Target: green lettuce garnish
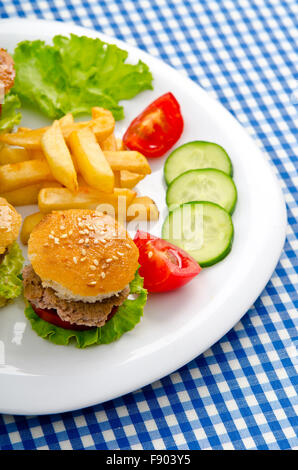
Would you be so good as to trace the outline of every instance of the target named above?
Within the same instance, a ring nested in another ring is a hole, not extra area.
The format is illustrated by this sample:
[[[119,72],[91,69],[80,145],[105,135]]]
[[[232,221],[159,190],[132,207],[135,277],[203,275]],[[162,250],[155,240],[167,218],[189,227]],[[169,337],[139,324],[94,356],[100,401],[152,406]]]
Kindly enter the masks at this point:
[[[142,317],[143,311],[147,298],[147,291],[143,287],[143,279],[137,272],[134,279],[130,284],[130,293],[138,296],[134,299],[126,299],[124,303],[119,307],[116,314],[103,326],[99,328],[93,328],[89,330],[79,331],[63,329],[45,321],[38,316],[30,305],[25,310],[25,314],[30,322],[33,329],[39,336],[52,342],[59,345],[68,345],[71,340],[75,340],[75,345],[79,348],[83,348],[92,345],[108,344],[118,339],[126,332],[132,330]]]
[[[8,301],[17,297],[21,294],[22,290],[22,280],[18,277],[22,268],[24,260],[21,250],[18,244],[15,241],[11,246],[8,252],[0,265],[0,307],[4,306]]]
[[[119,100],[127,100],[132,98],[143,90],[152,89],[152,76],[147,65],[141,61],[134,65],[126,63],[128,53],[115,45],[106,43],[100,40],[71,34],[69,38],[60,35],[53,37],[53,45],[46,45],[44,41],[24,41],[18,44],[14,53],[16,76],[14,89],[19,95],[23,102],[37,107],[51,119],[57,119],[70,112],[75,115],[89,114],[92,106],[99,106],[111,110],[116,120],[124,118],[123,107],[119,105]]]
[[[1,108],[0,117],[0,134],[4,132],[8,132],[16,125],[18,125],[21,119],[21,114],[16,110],[20,108],[21,104],[19,99],[16,95],[10,92],[5,96],[4,102]]]

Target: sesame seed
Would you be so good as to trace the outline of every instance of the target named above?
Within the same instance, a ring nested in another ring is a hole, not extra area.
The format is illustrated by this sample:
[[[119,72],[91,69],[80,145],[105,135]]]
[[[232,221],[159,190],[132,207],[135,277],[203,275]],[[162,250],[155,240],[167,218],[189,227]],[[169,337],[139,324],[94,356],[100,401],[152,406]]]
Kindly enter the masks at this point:
[[[83,234],[85,233],[84,230],[80,230],[79,233],[80,234],[84,235]]]
[[[124,256],[124,253],[117,251],[117,254],[120,256]]]
[[[96,271],[96,266],[92,265],[91,264],[90,269],[94,271],[95,269]]]
[[[151,251],[149,251],[148,254],[148,258],[151,258],[153,256],[153,252]]]
[[[93,262],[94,265],[97,266],[99,265],[99,263],[97,259],[94,259]]]
[[[86,284],[89,286],[95,286],[96,285],[96,281],[92,281]]]
[[[59,244],[60,243],[58,238],[56,237],[55,236],[54,241],[55,244]]]
[[[71,230],[67,233],[70,235],[72,235],[73,231],[74,230]]]
[[[60,228],[61,230],[65,230],[65,226],[63,225],[61,225]]]
[[[51,239],[54,239],[55,237],[51,234],[50,233],[48,237]]]
[[[88,244],[89,242],[89,238],[85,238],[85,243]]]
[[[77,258],[75,257],[73,257],[73,260],[76,265],[77,263]]]
[[[102,279],[103,278],[104,279],[106,275],[105,274],[103,271],[101,274]]]
[[[48,243],[43,243],[45,244],[42,246],[47,247],[50,245]]]
[[[81,251],[82,255],[86,256],[84,255],[86,255],[86,251],[83,247]]]
[[[98,240],[96,239],[94,239],[94,244],[98,244]]]
[[[115,255],[113,255],[113,258],[114,260],[118,260],[118,257]]]
[[[85,229],[84,232],[86,235],[89,235],[89,233],[88,229]]]
[[[63,239],[67,238],[68,235],[67,234],[63,234],[59,237]]]
[[[80,223],[82,219],[81,218],[81,217],[78,217],[77,219]]]
[[[79,222],[78,225],[79,227],[83,227],[83,226],[82,222]]]
[[[125,244],[130,250],[131,246],[131,245],[127,243]]]
[[[102,239],[101,238],[101,242],[105,244],[107,241],[108,240]]]
[[[84,243],[84,239],[80,239],[78,242],[78,244],[83,244]]]
[[[107,264],[108,263],[112,262],[112,258],[107,258],[109,259],[106,259]]]
[[[83,257],[79,260],[82,262],[84,262],[86,259],[86,257]]]
[[[54,230],[51,230],[51,234],[54,235]]]

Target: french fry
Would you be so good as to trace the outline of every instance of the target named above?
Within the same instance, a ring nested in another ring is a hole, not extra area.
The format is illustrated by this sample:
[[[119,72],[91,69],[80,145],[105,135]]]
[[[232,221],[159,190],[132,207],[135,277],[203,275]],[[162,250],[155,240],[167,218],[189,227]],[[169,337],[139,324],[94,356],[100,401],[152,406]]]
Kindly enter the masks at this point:
[[[74,124],[74,119],[72,114],[70,113],[69,113],[60,118],[59,123],[62,130],[63,128],[71,125]]]
[[[78,130],[87,127],[93,131],[98,141],[101,142],[108,138],[113,131],[115,126],[115,121],[110,111],[104,110],[105,113],[95,119],[87,121],[75,122],[72,123],[69,121],[62,122],[62,132],[65,139],[67,140],[69,136],[74,130]],[[5,133],[0,135],[0,143],[4,143],[15,146],[23,147],[27,149],[41,149],[41,139],[44,134],[49,128],[48,126],[41,128],[31,130],[31,129],[22,128],[18,132],[12,133]]]
[[[115,187],[120,187],[121,182],[120,181],[120,171],[114,171],[114,183]]]
[[[76,161],[79,171],[89,186],[105,192],[112,192],[114,185],[114,175],[109,164],[106,159],[93,133],[90,129],[86,128],[78,131],[74,131],[69,137],[69,144],[75,161]]]
[[[107,110],[105,108],[99,107],[92,107],[91,112],[92,119],[96,119],[101,117],[106,114],[105,113]],[[109,112],[110,114],[110,111]]]
[[[19,132],[13,133],[6,133],[0,135],[0,142],[15,146],[23,147],[27,149],[41,149],[41,138],[45,131],[45,128],[38,128],[40,129],[28,130],[24,130]]]
[[[115,186],[117,187],[133,189],[142,179],[144,179],[146,175],[142,174],[134,173],[126,170],[123,170],[119,171],[114,171],[115,182]]]
[[[118,171],[125,170],[141,174],[146,175],[151,173],[151,169],[149,164],[145,156],[140,153],[136,151],[104,151],[104,154],[111,167],[113,171]]]
[[[31,214],[24,219],[20,235],[21,242],[25,245],[27,245],[31,233],[35,226],[41,221],[45,214],[43,214],[39,212]]]
[[[120,173],[120,187],[125,188],[129,188],[131,189],[135,187],[145,176],[145,175],[140,174],[131,172],[126,170],[121,170]]]
[[[136,197],[137,193],[133,190],[126,188],[114,187],[112,193],[105,193],[99,190],[89,187],[81,178],[81,183],[78,191],[86,192],[96,198],[101,198],[100,203],[108,204],[110,200],[113,201],[121,197],[125,199],[125,203],[127,207],[131,204]]]
[[[56,179],[58,181],[72,191],[76,191],[78,188],[77,176],[70,153],[66,144],[58,121],[54,121],[53,125],[45,132],[41,139],[42,149],[45,155],[52,173]]]
[[[46,158],[42,150],[40,149],[30,149],[32,150],[27,150],[31,159],[36,159],[41,160],[46,159]]]
[[[8,164],[0,166],[0,189],[1,193],[5,193],[11,191],[27,186],[44,181],[53,181],[54,179],[48,164],[45,160],[30,160],[26,161],[12,164]]]
[[[4,144],[2,148],[0,150],[0,165],[2,165],[12,163],[16,163],[28,160],[31,158],[29,153],[27,149],[14,147],[10,147],[9,145]]]
[[[111,134],[111,135],[100,144],[100,146],[103,151],[105,150],[110,151],[114,151],[118,150],[117,145],[116,139],[114,133]]]
[[[115,119],[110,111],[103,108],[93,107],[91,113],[92,111],[92,119],[89,123],[89,127],[91,128],[94,133],[96,137],[98,142],[101,143],[109,137],[113,133],[115,125]]]
[[[122,138],[116,138],[116,142],[117,148],[118,151],[125,150],[125,149]]]
[[[69,136],[73,131],[77,131],[81,129],[87,128],[91,129],[95,136],[98,142],[100,143],[109,137],[114,130],[115,123],[114,119],[112,115],[109,111],[105,110],[108,114],[98,118],[87,121],[74,122],[73,124],[63,125],[62,130],[64,138],[68,143]]]
[[[0,193],[0,197],[5,198],[8,202],[14,206],[32,205],[38,203],[38,197],[39,191],[43,188],[52,187],[56,188],[61,186],[60,184],[54,181],[48,181],[50,182],[44,181],[46,182],[37,183],[23,187],[1,194]]]
[[[157,221],[159,218],[159,212],[157,207],[155,203],[152,199],[147,196],[141,197],[136,197],[128,208],[127,211],[127,223],[135,219],[141,221]]]
[[[111,112],[103,108],[95,107],[97,108],[92,108],[92,120],[83,121],[75,122],[70,120],[69,115],[67,115],[60,119],[60,124],[64,138],[68,141],[69,137],[73,131],[77,131],[81,129],[87,128],[91,129],[95,136],[98,142],[101,143],[109,137],[113,133],[115,125],[115,121],[113,116]]]
[[[118,188],[114,188],[113,193],[107,193],[85,186],[87,187],[82,187],[75,193],[73,193],[66,188],[44,188],[39,192],[38,201],[39,208],[41,212],[46,213],[50,212],[53,210],[80,209],[95,209],[100,204],[110,205],[116,209],[118,204],[118,198],[121,196],[125,198],[127,206],[129,206],[137,194],[133,190]]]
[[[17,130],[18,132],[31,131],[32,129],[28,127],[25,127],[19,126]]]

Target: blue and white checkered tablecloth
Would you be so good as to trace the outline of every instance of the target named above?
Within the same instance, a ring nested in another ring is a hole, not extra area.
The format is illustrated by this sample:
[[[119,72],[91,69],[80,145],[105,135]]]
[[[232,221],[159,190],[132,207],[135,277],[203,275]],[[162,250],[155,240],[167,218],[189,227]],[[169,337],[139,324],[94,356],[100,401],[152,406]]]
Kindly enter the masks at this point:
[[[54,19],[72,22],[102,31],[143,49],[189,75],[234,114],[267,155],[280,179],[288,209],[288,227],[285,248],[272,278],[256,302],[238,324],[212,348],[175,373],[140,390],[104,404],[71,413],[38,417],[0,416],[0,449],[273,449],[298,449],[297,348],[298,343],[297,322],[297,259],[295,253],[297,246],[297,184],[298,64],[297,48],[298,34],[298,0],[15,0],[0,0],[0,18],[20,17]]]

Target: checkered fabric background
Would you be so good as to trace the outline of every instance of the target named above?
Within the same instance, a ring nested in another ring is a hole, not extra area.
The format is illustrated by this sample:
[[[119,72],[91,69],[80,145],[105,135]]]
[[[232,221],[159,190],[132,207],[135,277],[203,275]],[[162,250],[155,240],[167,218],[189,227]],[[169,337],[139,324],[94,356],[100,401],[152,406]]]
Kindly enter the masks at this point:
[[[297,350],[298,343],[297,322],[297,261],[295,253],[297,246],[297,186],[298,62],[297,51],[298,29],[298,0],[40,0],[0,0],[0,18],[21,17],[63,20],[94,28],[133,44],[168,63],[197,82],[234,114],[267,155],[282,185],[288,211],[288,227],[285,248],[275,272],[262,294],[241,321],[220,341],[198,358],[171,375],[138,391],[101,405],[71,413],[38,417],[18,417],[3,415],[0,419],[0,449],[278,449],[298,449]]]

